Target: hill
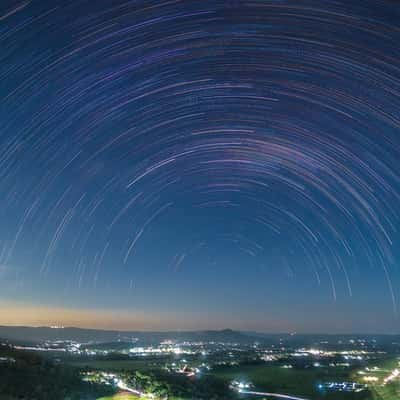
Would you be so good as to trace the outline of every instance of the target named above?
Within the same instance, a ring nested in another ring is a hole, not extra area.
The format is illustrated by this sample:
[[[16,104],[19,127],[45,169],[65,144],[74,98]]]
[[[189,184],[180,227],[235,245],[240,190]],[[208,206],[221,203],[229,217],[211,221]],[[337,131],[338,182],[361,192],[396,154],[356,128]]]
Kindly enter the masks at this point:
[[[98,343],[122,341],[127,342],[133,341],[145,344],[158,343],[163,340],[192,341],[241,343],[241,344],[254,342],[255,338],[237,331],[228,329],[220,330],[192,331],[149,332],[137,331],[119,331],[109,330],[87,329],[72,327],[59,328],[41,327],[9,326],[0,326],[0,338],[14,341],[33,342],[37,342],[61,340],[71,340],[83,343]]]

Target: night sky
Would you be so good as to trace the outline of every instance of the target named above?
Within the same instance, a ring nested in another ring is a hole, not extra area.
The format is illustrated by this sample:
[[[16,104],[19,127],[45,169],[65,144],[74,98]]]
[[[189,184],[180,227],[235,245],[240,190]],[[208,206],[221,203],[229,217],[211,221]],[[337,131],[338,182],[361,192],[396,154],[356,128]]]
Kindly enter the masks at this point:
[[[99,0],[1,0],[0,11],[0,324],[63,324],[124,329],[191,329],[228,328],[274,332],[399,332],[400,328],[400,5],[397,1],[341,0],[131,1]]]

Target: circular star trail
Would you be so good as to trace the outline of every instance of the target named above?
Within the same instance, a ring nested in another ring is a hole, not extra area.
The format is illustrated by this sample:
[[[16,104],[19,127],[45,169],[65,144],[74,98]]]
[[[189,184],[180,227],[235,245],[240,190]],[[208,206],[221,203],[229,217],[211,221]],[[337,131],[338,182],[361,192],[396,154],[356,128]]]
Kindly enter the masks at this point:
[[[266,313],[253,317],[268,324],[268,305],[285,298],[281,311],[286,319],[293,318],[289,305],[320,302],[323,310],[352,305],[367,317],[371,302],[390,319],[397,320],[399,271],[400,149],[400,5],[390,1],[265,0],[261,1],[20,1],[10,1],[0,7],[0,132],[0,190],[1,208],[0,249],[0,286],[7,299],[24,298],[32,302],[51,304],[61,297],[71,306],[104,307],[104,301],[137,309],[158,309],[182,306],[185,311],[238,307],[239,319],[257,304]]]

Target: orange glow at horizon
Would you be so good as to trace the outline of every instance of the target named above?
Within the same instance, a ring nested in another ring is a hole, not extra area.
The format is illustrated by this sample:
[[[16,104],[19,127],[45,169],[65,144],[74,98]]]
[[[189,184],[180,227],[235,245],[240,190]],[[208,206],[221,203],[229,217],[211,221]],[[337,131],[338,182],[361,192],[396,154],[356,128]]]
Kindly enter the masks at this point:
[[[54,325],[71,326],[85,328],[129,330],[146,330],[159,329],[167,324],[171,327],[174,323],[179,325],[178,320],[175,316],[163,314],[163,315],[151,313],[151,317],[143,312],[126,312],[106,310],[74,309],[70,308],[54,307],[35,305],[0,303],[0,325],[27,326],[50,326]]]
[[[224,328],[240,329],[237,321],[233,320],[228,320],[226,316],[222,315],[210,315],[206,313],[180,313],[153,311],[116,311],[108,309],[103,310],[93,309],[82,309],[20,303],[6,302],[0,301],[0,325],[15,326],[57,326],[117,330],[160,331],[181,330],[226,329]]]

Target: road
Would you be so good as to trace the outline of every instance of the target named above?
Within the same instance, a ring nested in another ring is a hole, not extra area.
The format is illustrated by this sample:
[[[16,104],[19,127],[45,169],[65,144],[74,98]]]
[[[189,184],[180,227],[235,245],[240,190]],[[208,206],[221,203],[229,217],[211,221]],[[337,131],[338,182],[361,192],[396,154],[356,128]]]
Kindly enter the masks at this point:
[[[240,390],[240,393],[243,394],[247,394],[261,396],[275,397],[280,399],[295,400],[308,400],[308,399],[282,394],[274,393],[262,392],[254,391],[250,391]]]
[[[145,394],[141,392],[131,388],[126,385],[123,381],[119,379],[117,383],[117,387],[122,390],[130,392],[140,397],[144,395]]]

